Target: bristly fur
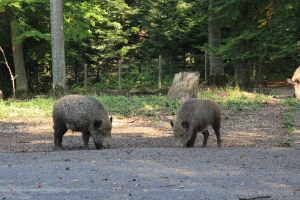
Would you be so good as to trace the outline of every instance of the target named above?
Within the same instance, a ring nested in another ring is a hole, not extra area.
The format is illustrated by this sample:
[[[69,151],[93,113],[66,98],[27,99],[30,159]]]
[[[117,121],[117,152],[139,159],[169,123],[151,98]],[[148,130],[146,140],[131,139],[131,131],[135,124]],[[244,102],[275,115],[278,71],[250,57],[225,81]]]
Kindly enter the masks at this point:
[[[110,148],[111,140],[112,118],[109,119],[108,114],[106,110],[102,104],[96,99],[88,96],[78,95],[68,95],[58,100],[53,107],[54,137],[55,148],[62,148],[62,138],[66,131],[69,129],[73,131],[81,131],[83,135],[84,144],[84,148],[88,150],[88,142],[90,135],[93,139],[97,149]]]
[[[181,105],[178,112],[175,123],[171,122],[171,126],[173,127],[173,131],[175,136],[176,144],[177,147],[193,147],[198,132],[202,132],[204,138],[202,147],[206,146],[209,133],[207,129],[211,125],[213,128],[217,137],[218,146],[221,147],[220,131],[221,117],[221,111],[219,105],[213,101],[209,99],[200,99],[194,98],[188,100]]]

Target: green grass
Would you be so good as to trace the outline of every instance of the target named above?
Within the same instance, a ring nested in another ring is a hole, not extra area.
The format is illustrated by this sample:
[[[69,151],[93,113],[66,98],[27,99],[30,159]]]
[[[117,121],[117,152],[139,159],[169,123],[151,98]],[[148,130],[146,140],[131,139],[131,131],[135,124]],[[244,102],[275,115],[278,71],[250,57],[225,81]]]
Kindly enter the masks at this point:
[[[105,106],[109,113],[114,114],[121,118],[124,117],[131,117],[141,115],[150,116],[154,116],[161,111],[174,114],[176,109],[176,112],[180,105],[177,101],[166,101],[165,96],[158,95],[144,96],[139,96],[141,97],[135,96],[128,97],[122,96],[112,96],[103,95],[94,98],[99,99]]]
[[[231,112],[244,111],[249,111],[261,108],[263,106],[271,99],[272,99],[272,96],[254,92],[255,93],[251,93],[243,91],[242,92],[239,88],[229,87],[228,88],[224,88],[213,91],[210,91],[210,90],[199,93],[198,98],[209,98],[215,100],[220,105],[221,109],[226,110],[230,110]]]
[[[120,118],[127,117],[132,117],[141,115],[149,117],[150,120],[155,120],[157,115],[163,114],[168,115],[176,115],[180,105],[179,101],[167,100],[165,96],[160,95],[138,96],[126,96],[118,95],[116,96],[103,95],[99,96],[93,96],[98,99],[104,104],[110,115],[115,115]],[[259,109],[267,104],[268,101],[272,99],[272,96],[255,92],[253,93],[242,91],[237,88],[229,87],[230,88],[218,89],[208,89],[198,93],[198,98],[209,98],[219,103],[222,110],[227,110],[225,118],[229,119],[230,115],[229,113],[234,113],[242,111],[249,111],[255,109]],[[0,119],[6,119],[26,117],[31,118],[51,117],[53,106],[56,100],[51,98],[43,98],[39,97],[29,100],[20,101],[6,100],[0,100]],[[288,99],[281,102],[280,103],[289,107],[289,113],[298,108],[298,102],[293,99]],[[285,118],[286,126],[290,127],[292,123],[292,119],[287,115]]]
[[[299,109],[299,105],[298,100],[297,100],[294,98],[288,98],[290,99],[283,100],[281,103],[289,107],[285,110],[284,117],[284,124],[287,131],[287,133],[290,133],[292,132],[297,129],[294,126],[294,120],[295,120],[293,116],[295,111],[297,111]]]
[[[34,118],[48,117],[51,116],[53,106],[55,101],[51,98],[47,99],[43,98],[33,98],[35,99],[21,101],[7,100],[6,101],[0,100],[0,119],[21,118],[21,117]]]

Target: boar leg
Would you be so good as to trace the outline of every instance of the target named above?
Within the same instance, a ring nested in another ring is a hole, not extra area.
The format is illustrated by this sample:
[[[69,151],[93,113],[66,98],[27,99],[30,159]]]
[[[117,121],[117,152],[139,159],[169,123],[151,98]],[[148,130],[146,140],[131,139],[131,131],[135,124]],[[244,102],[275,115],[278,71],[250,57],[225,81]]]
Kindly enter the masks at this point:
[[[217,139],[217,145],[218,147],[222,147],[222,143],[220,137],[220,133],[219,129],[215,129],[214,128]]]
[[[61,126],[57,128],[54,131],[54,144],[56,149],[62,148],[62,140],[63,136],[67,131],[68,130],[65,126]]]
[[[206,147],[208,138],[209,137],[209,133],[208,130],[204,130],[202,133],[204,137],[202,147]]]
[[[82,132],[82,136],[84,143],[84,149],[87,150],[89,149],[89,142],[90,132],[88,131],[84,131]]]
[[[195,131],[192,135],[192,136],[187,143],[186,147],[188,148],[192,147],[190,148],[194,147],[195,140],[197,136],[197,131]]]

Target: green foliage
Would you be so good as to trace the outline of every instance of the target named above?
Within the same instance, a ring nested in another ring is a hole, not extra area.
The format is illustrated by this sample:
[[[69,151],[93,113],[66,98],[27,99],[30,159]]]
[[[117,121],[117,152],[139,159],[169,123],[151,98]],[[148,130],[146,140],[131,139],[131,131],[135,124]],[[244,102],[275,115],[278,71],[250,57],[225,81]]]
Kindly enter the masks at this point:
[[[115,115],[120,118],[127,117],[132,117],[142,115],[151,117],[151,120],[156,120],[158,116],[163,114],[168,115],[176,115],[180,104],[178,100],[166,100],[166,97],[162,95],[138,96],[124,96],[120,95],[112,96],[102,94],[99,96],[92,95],[104,104],[110,115]],[[266,102],[270,100],[270,96],[257,93],[248,93],[235,88],[222,88],[224,89],[211,90],[207,90],[204,95],[199,95],[199,98],[210,98],[218,103],[225,114],[225,119],[227,119],[233,114],[240,111],[250,111],[254,109],[258,109],[266,105]],[[56,100],[49,98],[36,97],[30,100],[18,101],[8,100],[4,101],[0,100],[0,119],[6,119],[22,117],[31,117],[35,118],[44,117],[50,117],[51,115],[53,106]],[[293,99],[288,99],[280,103],[289,107],[290,108],[285,111],[284,122],[287,129],[292,131],[294,127],[293,124],[294,119],[292,114],[299,105],[298,102]]]
[[[220,107],[225,110],[229,110],[232,112],[245,111],[249,111],[257,109],[265,105],[266,102],[272,98],[271,96],[262,94],[263,93],[251,93],[244,91],[242,91],[238,88],[230,87],[226,87],[228,88],[213,89],[215,90],[209,89],[205,90],[201,92],[198,94],[198,98],[209,98],[214,100],[219,103]],[[225,117],[229,118],[229,114]]]
[[[139,115],[154,116],[159,113],[163,111],[173,114],[175,109],[176,109],[176,111],[179,106],[178,102],[166,101],[164,96],[159,95],[157,96],[143,96],[139,97],[135,96],[131,97],[119,96],[112,96],[103,95],[95,97],[98,98],[104,104],[108,111],[112,114],[114,114],[121,118],[124,117],[131,117]]]
[[[292,113],[290,112],[286,112],[284,115],[284,124],[287,130],[287,133],[290,133],[295,130],[295,127],[293,123],[294,122],[294,118]]]
[[[171,55],[178,54],[184,55],[185,53],[192,52],[199,52],[198,47],[201,44],[206,40],[207,33],[206,22],[203,16],[206,11],[206,8],[203,3],[205,1],[180,1],[176,0],[166,1],[155,1],[147,0],[141,2],[136,13],[133,16],[133,23],[136,23],[140,30],[142,30],[139,35],[140,39],[136,45],[140,48],[136,50],[142,55],[148,57],[155,57],[161,54]]]
[[[299,107],[299,103],[297,99],[293,98],[287,98],[289,99],[285,99],[283,102],[284,104],[293,107],[291,109],[294,111]]]
[[[51,98],[35,98],[31,100],[18,101],[8,100],[6,101],[0,100],[0,119],[21,118],[21,117],[32,118],[37,118],[48,117],[52,115],[52,109],[55,101]]]
[[[295,69],[295,65],[299,60],[299,14],[300,4],[294,0],[278,1],[240,0],[218,0],[213,10],[208,9],[208,1],[177,0],[161,1],[147,0],[143,1],[105,0],[91,0],[83,1],[63,0],[66,65],[71,69],[86,63],[99,70],[102,77],[98,88],[109,89],[118,87],[116,73],[119,59],[129,62],[134,62],[129,67],[133,69],[128,77],[122,77],[126,88],[154,85],[152,75],[157,73],[156,68],[150,68],[146,73],[137,73],[137,63],[142,60],[157,58],[159,54],[167,55],[178,58],[187,58],[187,54],[203,54],[208,51],[216,52],[223,59],[228,80],[233,81],[235,64],[241,62],[250,63],[251,66],[257,66],[258,61],[262,60],[264,80],[276,80],[290,77]],[[50,5],[48,0],[1,0],[0,5],[1,24],[0,42],[10,53],[10,17],[14,17],[18,23],[21,31],[18,41],[23,43],[23,48],[26,68],[31,74],[30,85],[35,85],[30,90],[36,93],[46,93],[51,84],[52,62],[51,54],[50,11]],[[210,49],[207,43],[208,27],[208,16],[212,13],[218,13],[218,18],[212,22],[214,27],[221,30],[222,39],[220,48]],[[169,75],[164,71],[165,80],[162,85],[169,85],[173,78],[173,74]],[[202,64],[194,63],[197,71],[203,68]],[[177,70],[177,66],[170,64],[170,70]],[[241,46],[247,46],[239,56]],[[186,66],[187,60],[181,65]],[[12,56],[9,60],[11,66]],[[254,77],[253,82],[258,79]]]
[[[293,98],[290,98],[283,101],[281,102],[285,105],[289,107],[285,110],[284,117],[284,124],[286,128],[288,134],[294,131],[295,130],[294,121],[295,121],[294,117],[294,113],[299,110],[299,103],[297,99]]]
[[[296,10],[300,5],[294,1],[285,1],[284,3],[280,1],[243,1],[243,4],[236,0],[232,0],[230,1],[219,1],[219,11],[221,15],[220,26],[227,24],[230,31],[227,36],[223,38],[222,45],[218,52],[221,57],[225,59],[230,58],[230,62],[225,64],[232,64],[240,62],[255,62],[260,59],[261,59],[264,65],[269,67],[278,66],[265,73],[268,80],[275,79],[285,79],[281,72],[274,73],[275,70],[279,70],[280,66],[278,62],[285,60],[299,60],[296,58],[299,53],[297,49],[297,28],[299,23],[295,20]],[[241,46],[245,45],[246,41],[247,46],[242,55],[235,53],[240,51]],[[277,77],[273,77],[276,73]]]
[[[100,90],[114,90],[118,89],[118,77],[119,76],[111,74],[113,75],[104,76],[106,75],[100,75],[100,81],[95,84],[94,83],[94,87],[95,87]]]
[[[176,114],[179,107],[180,106],[179,101],[166,101],[165,96],[160,95],[154,96],[139,96],[126,97],[121,95],[115,96],[110,96],[102,94],[99,96],[93,96],[104,104],[110,115],[115,115],[120,118],[127,117],[132,117],[140,115],[144,115],[150,117],[153,119],[158,115],[162,114],[162,112],[174,115]],[[31,118],[51,117],[52,113],[52,109],[54,104],[56,100],[49,98],[42,98],[38,97],[30,100],[18,101],[7,100],[7,101],[0,100],[0,119],[6,119],[26,117]]]
[[[281,143],[281,146],[286,147],[291,147],[294,142],[294,140],[290,138],[286,139]]]
[[[177,100],[166,100],[165,103],[165,105],[168,109],[170,114],[172,115],[176,115],[179,107],[180,107],[180,102]]]
[[[70,91],[76,93],[84,93],[84,84],[82,83],[77,83],[73,84],[70,88]]]

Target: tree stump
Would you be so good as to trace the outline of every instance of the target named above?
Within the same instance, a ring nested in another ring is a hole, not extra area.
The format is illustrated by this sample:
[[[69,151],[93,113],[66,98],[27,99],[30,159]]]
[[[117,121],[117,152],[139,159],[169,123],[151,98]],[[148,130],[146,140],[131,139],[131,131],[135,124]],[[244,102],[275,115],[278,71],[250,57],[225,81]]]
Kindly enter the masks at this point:
[[[167,100],[173,100],[178,99],[182,105],[185,101],[191,98],[195,98],[197,97],[200,74],[199,72],[181,72],[177,74],[175,74],[173,82],[168,92],[167,96]]]
[[[293,77],[291,78],[293,79],[287,79],[287,82],[293,85],[294,86],[294,90],[295,90],[294,96],[296,99],[300,99],[300,66],[299,66],[294,73]]]

